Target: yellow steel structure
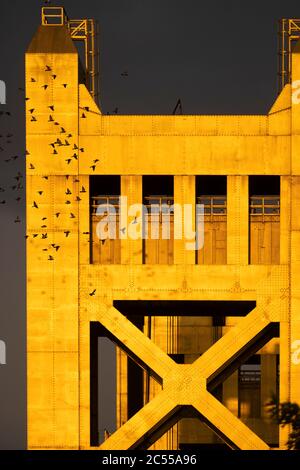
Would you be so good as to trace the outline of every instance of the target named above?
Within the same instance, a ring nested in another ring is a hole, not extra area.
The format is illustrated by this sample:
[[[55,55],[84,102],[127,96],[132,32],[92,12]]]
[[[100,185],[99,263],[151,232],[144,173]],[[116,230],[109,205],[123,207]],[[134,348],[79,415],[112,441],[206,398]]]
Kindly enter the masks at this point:
[[[33,449],[131,449],[149,446],[177,421],[181,407],[195,410],[217,434],[235,449],[269,449],[267,443],[237,417],[234,403],[222,404],[209,390],[230,375],[225,373],[238,358],[260,348],[271,338],[274,325],[280,324],[280,337],[272,347],[280,349],[280,400],[299,401],[300,367],[297,348],[300,338],[300,111],[290,84],[286,84],[268,115],[227,115],[117,116],[103,115],[80,77],[79,55],[74,45],[65,13],[59,23],[51,26],[43,20],[26,53],[27,204],[27,330],[28,384],[28,448]],[[109,263],[91,262],[90,175],[120,175],[121,195],[128,197],[128,204],[143,202],[143,175],[171,175],[174,179],[174,202],[180,204],[196,204],[196,175],[223,175],[227,177],[226,210],[220,215],[221,249],[219,261],[208,261],[185,248],[185,240],[174,240],[172,258],[158,264],[153,258],[151,264],[143,259],[143,239],[120,239],[118,257]],[[120,312],[114,301],[252,301],[256,304],[249,313],[225,329],[222,336],[188,364],[177,364],[168,353],[178,351],[175,342],[169,351],[157,344]],[[155,394],[146,392],[145,405],[127,421],[119,416],[119,428],[98,447],[91,439],[91,324],[101,325],[117,345],[137,361],[158,382]],[[249,202],[249,175],[272,175],[280,177],[280,221],[267,219],[269,233],[279,237],[275,254],[265,258],[249,258],[251,213],[248,206],[255,207],[255,202]],[[298,42],[291,56],[292,81],[300,80],[300,46]],[[287,428],[280,431],[280,447],[284,449],[287,439]],[[229,393],[228,381],[224,393]]]

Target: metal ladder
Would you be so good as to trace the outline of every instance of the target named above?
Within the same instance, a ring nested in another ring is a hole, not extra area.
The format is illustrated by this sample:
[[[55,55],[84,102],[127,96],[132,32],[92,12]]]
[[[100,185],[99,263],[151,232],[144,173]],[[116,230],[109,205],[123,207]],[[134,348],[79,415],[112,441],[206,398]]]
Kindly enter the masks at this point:
[[[42,7],[42,26],[62,26],[66,25],[69,29],[72,40],[83,42],[85,47],[85,61],[86,81],[86,85],[91,95],[96,103],[99,104],[99,31],[98,22],[93,19],[69,19],[63,7]]]

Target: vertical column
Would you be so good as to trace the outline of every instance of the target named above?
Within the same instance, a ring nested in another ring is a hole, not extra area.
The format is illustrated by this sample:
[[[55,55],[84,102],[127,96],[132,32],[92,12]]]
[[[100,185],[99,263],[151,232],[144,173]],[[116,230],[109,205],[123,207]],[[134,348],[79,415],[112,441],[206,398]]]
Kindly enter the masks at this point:
[[[127,206],[128,218],[124,212],[121,215],[120,224],[121,228],[124,232],[124,239],[121,240],[121,264],[135,265],[136,264],[142,264],[142,250],[143,246],[142,233],[142,214],[134,210],[132,206],[138,204],[142,204],[142,176],[135,176],[127,175],[125,176],[121,176],[121,196],[127,198]],[[122,207],[120,211],[124,211]],[[134,239],[136,235],[138,239]]]
[[[78,253],[79,249],[78,232],[79,222],[78,199],[78,156],[72,148],[78,148],[78,55],[66,28],[62,26],[50,27],[40,27],[26,54],[26,81],[27,111],[26,115],[27,231],[28,236],[27,267],[27,293],[28,407],[28,447],[36,449],[53,448],[79,449],[79,427],[78,314]],[[51,43],[61,46],[60,53],[51,52]]]
[[[247,265],[249,261],[249,211],[248,207],[249,205],[248,176],[228,176],[227,179],[227,264],[238,265]]]
[[[290,350],[290,354],[288,364],[290,367],[290,393],[288,398],[292,401],[299,402],[300,372],[300,318],[299,314],[300,308],[300,209],[300,108],[299,91],[300,69],[300,59],[299,42],[292,53],[292,122],[291,171],[292,175],[291,188],[291,227],[290,278],[291,297],[290,310],[290,327],[287,338]]]
[[[195,243],[195,239],[188,239],[184,236],[188,234],[184,230],[195,231],[195,213],[196,203],[195,176],[174,176],[174,203],[180,205],[182,209],[182,215],[181,219],[182,225],[182,239],[174,239],[174,264],[195,264],[195,260],[196,254],[195,250],[187,249],[187,244]],[[191,206],[191,217],[187,217],[187,222],[189,226],[184,227],[184,210],[188,210],[184,208],[185,204]],[[175,220],[174,216],[174,233],[176,233]]]
[[[291,194],[290,193],[291,180],[290,176],[281,176],[280,181],[280,264],[284,264],[286,265],[290,263],[290,201]]]
[[[280,191],[280,263],[290,266],[291,260],[291,176],[281,176]],[[280,374],[279,397],[279,401],[282,402],[289,400],[290,394],[290,322],[289,315],[285,318],[281,318],[280,327]],[[279,444],[280,448],[285,448],[288,437],[288,427],[280,428],[280,435]]]
[[[79,231],[80,249],[79,251],[80,265],[90,264],[90,258],[92,238],[92,228],[90,234],[90,203],[89,196],[90,192],[89,177],[88,175],[81,175],[79,179]]]
[[[299,215],[300,211],[300,177],[295,175],[292,179],[291,202],[292,206],[291,221],[291,300],[290,323],[290,350],[291,384],[290,397],[292,401],[299,402],[300,372],[300,318],[299,314],[300,308],[300,219]]]

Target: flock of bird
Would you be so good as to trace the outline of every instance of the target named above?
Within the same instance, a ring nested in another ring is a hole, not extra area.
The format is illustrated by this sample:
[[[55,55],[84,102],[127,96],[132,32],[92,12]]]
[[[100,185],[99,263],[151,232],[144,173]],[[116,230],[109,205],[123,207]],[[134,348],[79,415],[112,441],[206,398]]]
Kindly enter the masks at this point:
[[[49,113],[48,118],[48,123],[57,127],[57,138],[53,141],[49,142],[52,152],[53,157],[58,157],[61,148],[70,148],[72,151],[69,156],[64,160],[67,166],[78,160],[79,155],[86,150],[82,147],[78,147],[77,143],[73,139],[72,133],[67,130],[64,125],[61,125],[55,117],[55,103],[48,106]],[[30,151],[27,149],[21,155],[11,155],[10,146],[13,142],[13,132],[1,132],[5,128],[4,121],[11,120],[5,123],[9,128],[13,123],[13,118],[10,110],[0,111],[0,160],[5,164],[19,163],[23,167],[24,156],[25,157],[27,169],[32,171],[36,169],[35,165],[32,160]],[[33,240],[39,238],[47,243],[42,250],[47,256],[47,260],[51,262],[55,261],[55,254],[61,249],[60,245],[53,243],[49,243],[48,232],[47,217],[43,214],[41,214],[39,230],[35,233],[26,234],[24,238]],[[13,183],[7,187],[0,187],[0,205],[3,206],[8,203],[10,197],[4,197],[12,191],[16,193],[15,200],[18,203],[25,199],[24,192],[24,173],[18,169],[13,177]],[[37,110],[34,105],[30,108],[30,97],[25,97],[24,99],[27,106],[27,114],[31,123],[37,123],[39,119]],[[42,90],[47,91],[50,84],[38,84],[38,80],[34,77],[30,77],[30,83],[34,86],[39,86]],[[50,75],[53,81],[58,79],[57,74],[53,72],[51,65],[46,65],[44,71]],[[65,192],[66,199],[64,204],[71,205],[71,201],[72,191],[68,186]],[[100,158],[94,158],[90,167],[91,171],[95,172],[97,167],[100,162]],[[39,202],[32,200],[32,209],[39,211],[44,206]],[[81,119],[86,119],[90,110],[89,107],[84,107],[80,116]],[[17,215],[14,219],[14,224],[21,224],[22,220],[21,215]],[[37,197],[42,198],[44,194],[44,190],[37,190]],[[71,234],[71,230],[68,229],[64,231],[64,235],[67,239]],[[73,177],[73,183],[79,185],[80,181],[77,177]],[[72,202],[81,202],[81,197],[77,195]],[[76,215],[70,211],[69,216],[70,219],[76,219]],[[82,194],[87,192],[83,185],[78,194]],[[128,77],[128,71],[121,72],[121,77]],[[60,83],[64,89],[68,89],[68,83]],[[61,215],[61,212],[56,212],[54,216],[58,219]],[[97,293],[95,288],[89,295],[92,297]],[[44,180],[49,181],[49,176],[44,176],[40,177]],[[25,89],[19,86],[19,92],[25,93]],[[120,110],[116,107],[113,112],[115,115]],[[65,178],[68,182],[71,177],[66,174]],[[90,232],[83,232],[84,235],[90,236]],[[52,3],[47,0],[46,4]],[[1,160],[1,154],[4,156]]]
[[[48,123],[57,129],[56,135],[56,139],[49,143],[54,158],[59,157],[61,148],[71,148],[70,155],[64,160],[67,166],[78,160],[79,155],[86,150],[82,147],[78,147],[77,143],[73,139],[73,135],[55,117],[55,103],[48,106],[49,113],[48,118]],[[10,119],[10,126],[12,123],[12,116],[10,111],[6,110],[4,111],[0,110],[0,160],[5,164],[11,164],[20,162],[23,166],[23,161],[20,155],[11,155],[9,146],[12,144],[14,136],[12,132],[1,132],[5,128],[3,121]],[[17,171],[13,178],[13,183],[7,187],[0,187],[0,205],[3,206],[8,203],[10,197],[6,197],[11,190],[17,193],[15,199],[19,204],[24,198],[24,176],[21,171]],[[41,214],[39,233],[33,233],[25,235],[26,239],[30,238],[35,239],[39,238],[48,242],[48,231],[47,218],[45,214]],[[35,104],[30,107],[30,97],[25,97],[25,102],[27,105],[27,113],[29,121],[33,125],[39,121],[38,111]],[[47,254],[49,263],[55,260],[55,254],[62,248],[54,243],[50,243],[41,250]],[[31,171],[36,170],[36,166],[28,148],[21,156],[25,157],[27,169]],[[41,198],[45,195],[43,190],[38,190],[37,195],[40,199],[32,201],[32,209],[39,211],[43,206]],[[41,92],[49,90],[49,84],[45,83],[39,84],[36,77],[30,77],[30,85],[40,87]],[[55,73],[50,65],[45,65],[44,72],[50,75],[52,80],[58,80],[57,74]],[[65,205],[71,205],[72,190],[67,186],[65,193]],[[99,157],[91,160],[90,171],[95,172],[100,161]],[[85,120],[90,110],[89,107],[84,107],[79,117]],[[14,224],[21,224],[22,220],[21,216],[17,215],[14,219]],[[73,202],[80,202],[82,197],[74,195]],[[64,235],[67,239],[71,234],[71,230],[65,230]],[[70,219],[76,219],[76,215],[70,211],[69,216]],[[62,88],[67,90],[69,83],[61,83]],[[73,184],[80,183],[78,177],[73,177]],[[128,77],[128,71],[120,73],[122,77]],[[86,189],[82,186],[78,193],[86,193]],[[61,216],[61,212],[56,212],[54,217],[58,218]],[[45,175],[40,178],[48,181],[50,177]],[[25,94],[25,89],[20,86],[19,91]],[[67,174],[65,178],[67,182],[71,177]],[[114,113],[118,114],[118,108],[115,108]],[[90,235],[90,232],[84,232],[85,235]],[[90,295],[95,295],[96,289]],[[4,157],[1,159],[1,152]],[[49,136],[54,134],[49,133]]]
[[[4,174],[7,182],[9,179],[10,173],[14,173],[8,186],[1,184],[0,187],[0,205],[3,206],[7,205],[12,196],[17,203],[21,203],[24,188],[23,183],[23,172],[19,170],[23,166],[18,164],[21,162],[20,155],[14,155],[12,150],[14,143],[14,135],[11,130],[6,130],[12,128],[12,119],[13,117],[10,111],[5,107],[3,111],[0,107],[0,163],[11,166],[8,168],[4,168],[1,172],[4,177]],[[17,224],[21,223],[21,219],[19,215],[15,217],[14,222]]]

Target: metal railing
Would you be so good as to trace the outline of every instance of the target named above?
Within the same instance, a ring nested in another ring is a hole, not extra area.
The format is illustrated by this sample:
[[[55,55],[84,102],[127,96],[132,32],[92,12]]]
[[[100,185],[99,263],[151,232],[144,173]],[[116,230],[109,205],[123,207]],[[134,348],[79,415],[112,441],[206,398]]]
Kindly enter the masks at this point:
[[[97,215],[97,208],[100,206],[106,206],[107,210],[106,212],[109,213],[119,213],[120,208],[120,204],[119,197],[121,196],[115,195],[108,196],[106,195],[98,195],[100,196],[95,196],[91,197],[91,214],[93,215]],[[112,206],[114,207],[115,211],[111,210]]]
[[[250,215],[280,215],[280,196],[261,196],[257,195],[259,196],[254,196],[250,197],[250,203],[249,207],[250,211]]]
[[[68,20],[67,14],[66,13],[63,7],[42,7],[42,25],[45,26],[55,26],[67,24]]]
[[[197,197],[197,204],[205,205],[204,206],[204,214],[225,215],[226,215],[227,211],[227,200],[226,196],[218,196],[210,195],[206,196],[205,195]]]
[[[153,206],[158,208],[158,211],[162,211],[165,206],[172,206],[174,203],[174,196],[158,195],[156,196],[148,196],[144,198],[144,203],[147,208]]]
[[[250,215],[280,215],[280,196],[252,196],[250,199]],[[204,205],[204,214],[226,215],[227,211],[227,201],[225,196],[201,196],[197,198],[197,204],[201,204]],[[174,205],[174,198],[170,196],[150,196],[144,198],[144,203],[150,213],[150,207],[153,213],[159,213],[163,212],[163,208]],[[100,195],[91,197],[91,213],[96,215],[97,207],[100,205],[113,206],[119,213],[120,205],[119,195]]]

